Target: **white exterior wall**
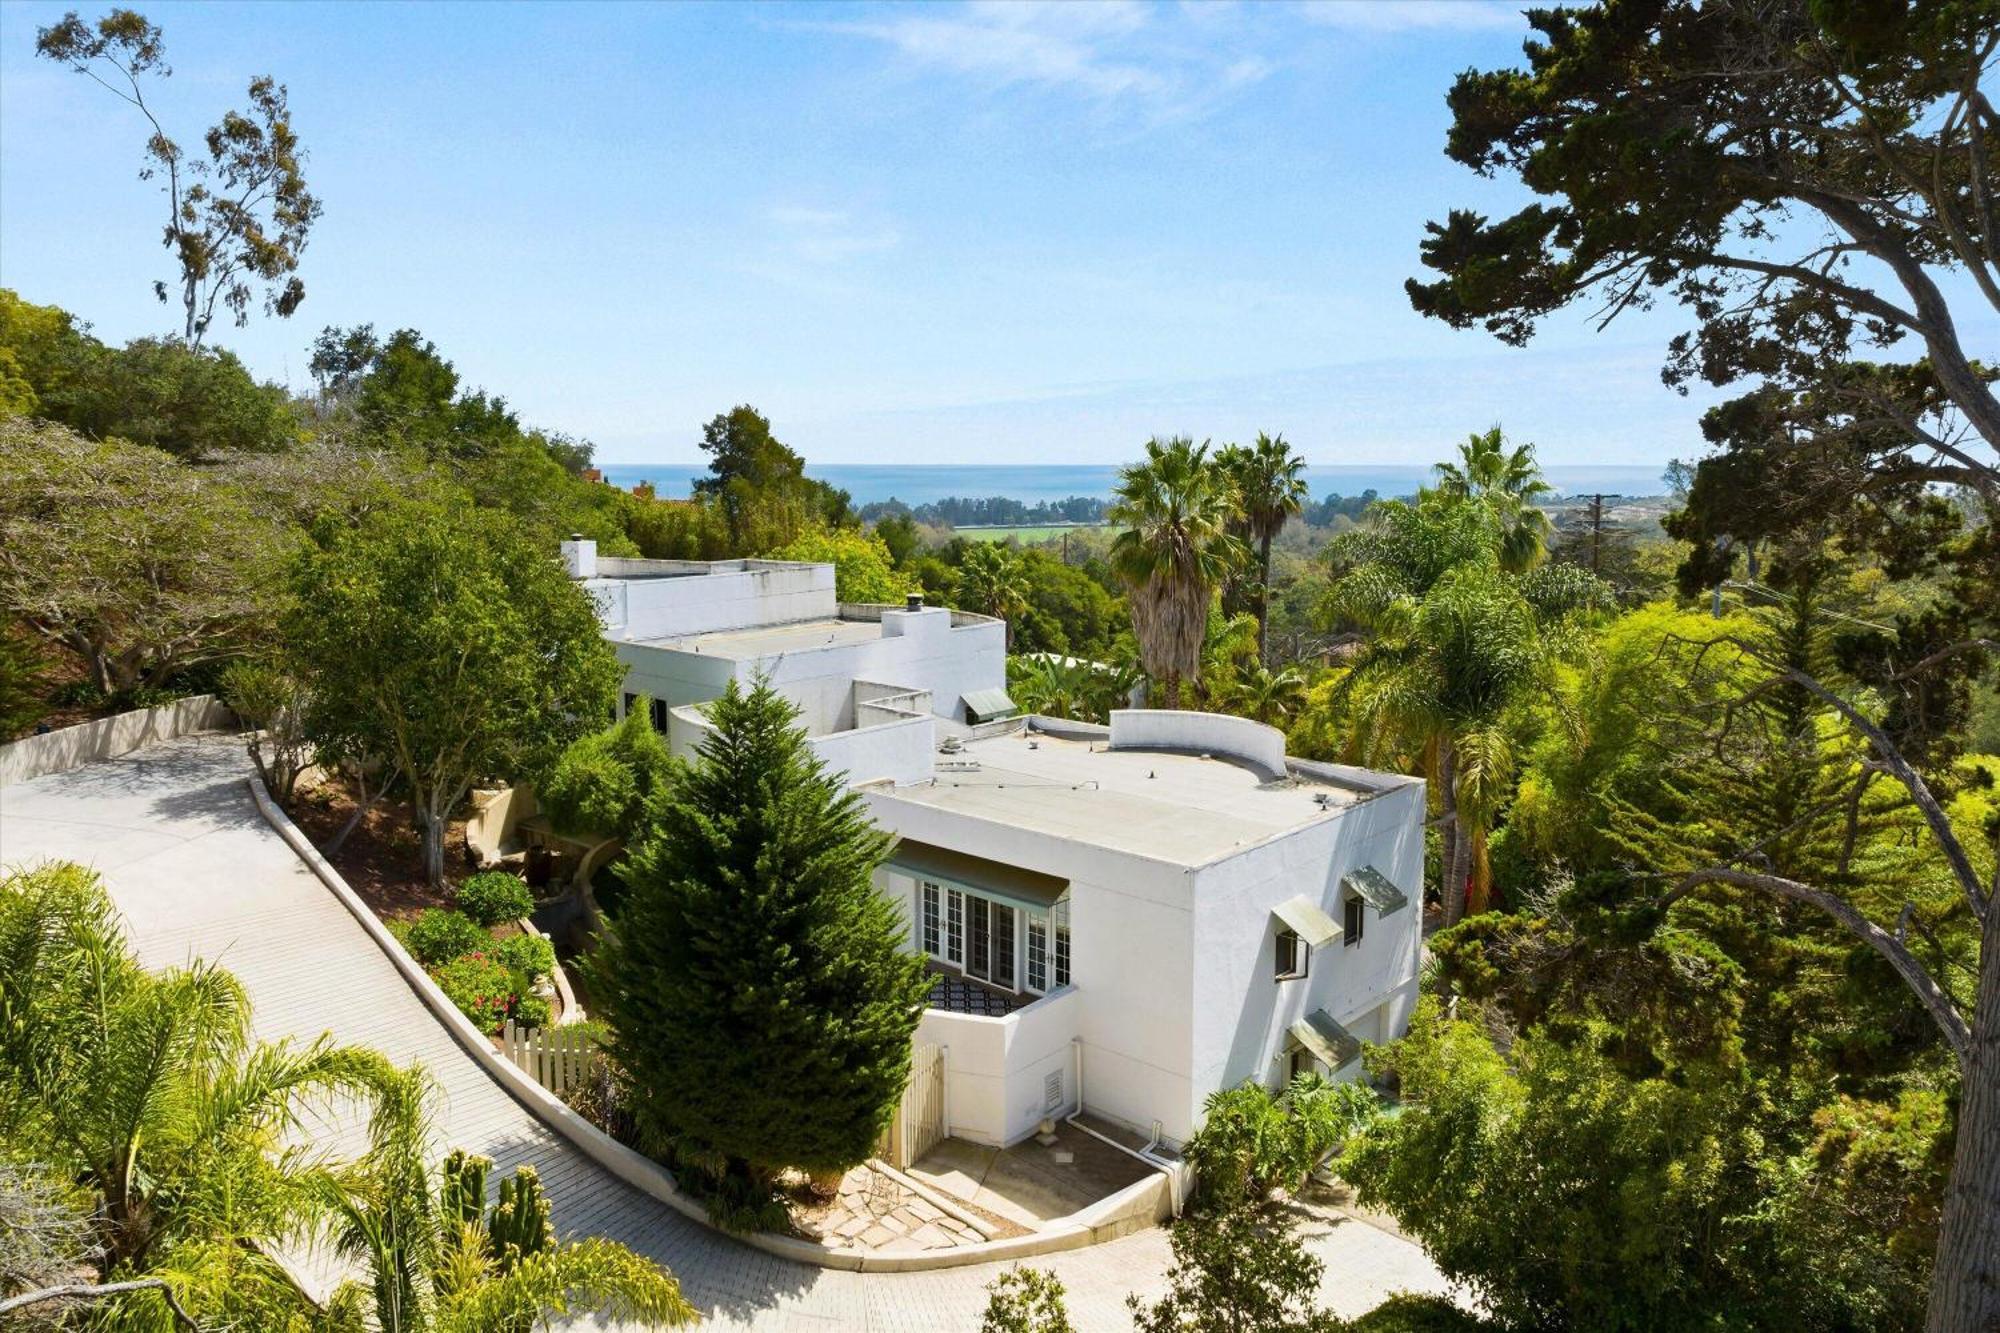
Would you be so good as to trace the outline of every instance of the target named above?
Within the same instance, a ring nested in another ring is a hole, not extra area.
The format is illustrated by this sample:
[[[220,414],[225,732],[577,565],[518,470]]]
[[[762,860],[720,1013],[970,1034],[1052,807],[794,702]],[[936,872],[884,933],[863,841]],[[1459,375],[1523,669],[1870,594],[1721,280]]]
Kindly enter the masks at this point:
[[[1190,1134],[1201,1095],[1191,1077],[1194,1019],[1190,982],[1195,968],[1190,890],[1194,874],[1183,867],[900,800],[893,791],[868,791],[863,794],[877,823],[898,835],[1069,879],[1074,1035],[1083,1040],[1083,1099],[1089,1111],[1148,1133],[1155,1118],[1177,1141]],[[1041,1079],[1024,1073],[1008,1095],[1019,1102],[998,1119],[1003,1131],[1019,1129],[1027,1106],[1040,1106]],[[971,1048],[953,1047],[953,1062],[962,1077],[1005,1070],[974,1038]],[[1045,1051],[1030,1062],[1037,1071],[1053,1068],[1054,1054]],[[906,880],[893,891],[909,911]],[[954,1127],[961,1117],[954,1103]]]
[[[794,651],[767,660],[743,663],[738,675],[748,680],[760,666],[768,671],[772,683],[800,705],[810,732],[832,731],[852,724],[852,685],[855,680],[881,681],[931,693],[934,713],[963,722],[963,697],[971,690],[1005,688],[1005,627],[1000,621],[951,627],[951,612],[938,607],[915,612],[891,611],[882,613],[882,638]]]
[[[718,698],[725,693],[728,682],[735,673],[735,663],[729,658],[674,651],[637,644],[612,641],[617,657],[626,670],[622,693],[647,696],[664,702],[669,709]],[[619,712],[623,713],[622,695]]]
[[[1224,714],[1177,710],[1134,710],[1114,710],[1111,715],[1109,743],[1112,748],[1153,748],[1234,756],[1277,776],[1286,770],[1285,735],[1276,728],[1248,719]]]
[[[883,780],[906,784],[930,777],[935,749],[935,718],[927,713],[919,716],[897,715],[890,720],[858,729],[823,735],[808,735],[807,744],[831,770],[853,785]],[[714,728],[697,705],[685,705],[669,709],[667,736],[669,751],[677,757],[693,759],[704,736]]]
[[[925,1010],[914,1040],[933,1043],[945,1048],[949,1132],[956,1137],[994,1146],[1009,1146],[1030,1136],[1045,1117],[1060,1120],[1075,1111],[1074,1044],[1081,1007],[1081,992],[1073,987],[1058,990],[1005,1017],[989,1017]],[[1047,1106],[1047,1081],[1052,1075],[1062,1082],[1058,1104],[1053,1110]]]
[[[598,600],[600,613],[613,638],[630,640],[673,637],[833,617],[837,612],[832,564],[745,561],[741,569],[723,568],[675,577],[585,580],[584,585]]]
[[[969,691],[1005,687],[1004,625],[997,622],[951,627],[949,611],[932,609],[919,612],[888,612],[883,615],[884,637],[859,642],[802,648],[762,659],[743,660],[613,639],[613,645],[627,672],[622,691],[663,700],[670,708],[720,697],[732,676],[748,685],[762,669],[776,688],[800,708],[801,722],[814,737],[855,726],[854,683],[858,680],[885,682],[903,691],[927,692],[935,715],[963,721],[963,697]]]
[[[810,736],[808,743],[833,772],[844,774],[848,782],[856,784],[886,779],[906,785],[930,776],[936,744],[936,719],[927,713],[822,736]]]
[[[1421,945],[1424,783],[1412,781],[1289,834],[1246,850],[1201,870],[1195,889],[1194,931],[1204,946],[1196,953],[1193,976],[1193,1081],[1203,1092],[1253,1079],[1271,1086],[1282,1078],[1290,1024],[1321,1008],[1358,1037],[1371,1041],[1390,1040],[1405,1031],[1414,1003]],[[1408,904],[1385,919],[1369,906],[1360,943],[1336,942],[1311,952],[1306,979],[1277,981],[1274,974],[1277,905],[1300,893],[1314,900],[1335,922],[1343,921],[1341,877],[1366,864],[1377,868],[1408,895]]]

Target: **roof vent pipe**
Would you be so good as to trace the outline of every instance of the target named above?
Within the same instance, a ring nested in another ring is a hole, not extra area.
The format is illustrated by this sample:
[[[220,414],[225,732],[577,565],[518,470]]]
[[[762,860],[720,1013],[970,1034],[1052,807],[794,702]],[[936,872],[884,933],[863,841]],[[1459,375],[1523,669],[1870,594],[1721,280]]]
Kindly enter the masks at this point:
[[[924,609],[924,598],[922,592],[908,592],[906,596],[905,610],[909,612],[917,612]]]

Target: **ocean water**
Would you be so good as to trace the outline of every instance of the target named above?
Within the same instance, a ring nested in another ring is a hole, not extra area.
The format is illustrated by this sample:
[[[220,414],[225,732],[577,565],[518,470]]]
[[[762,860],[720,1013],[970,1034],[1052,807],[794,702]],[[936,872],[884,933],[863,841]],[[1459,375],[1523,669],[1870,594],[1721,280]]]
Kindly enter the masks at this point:
[[[1109,498],[1118,476],[1118,465],[993,465],[807,464],[806,473],[848,491],[857,506],[893,498],[914,506],[951,497],[977,498],[1004,497],[1028,503],[1079,496]],[[1306,475],[1315,500],[1334,494],[1353,497],[1371,488],[1383,496],[1408,495],[1433,478],[1428,465],[1334,465],[1308,467]],[[1640,496],[1664,494],[1663,466],[1580,465],[1545,467],[1545,478],[1562,493]],[[606,464],[601,468],[609,482],[626,489],[649,480],[664,499],[689,496],[694,478],[708,474],[705,463],[662,463],[658,464]]]

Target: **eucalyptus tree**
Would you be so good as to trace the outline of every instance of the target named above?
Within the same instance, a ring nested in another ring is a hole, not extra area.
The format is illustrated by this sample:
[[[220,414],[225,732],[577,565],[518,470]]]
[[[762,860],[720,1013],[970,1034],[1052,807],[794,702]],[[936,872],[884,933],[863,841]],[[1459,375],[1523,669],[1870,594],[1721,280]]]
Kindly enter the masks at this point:
[[[38,30],[37,52],[91,79],[139,112],[150,128],[141,179],[159,179],[168,207],[162,242],[174,255],[177,279],[153,284],[161,303],[177,300],[182,309],[182,338],[198,348],[220,310],[228,311],[237,326],[247,325],[254,284],[263,283],[265,312],[288,318],[305,300],[305,286],[297,274],[302,249],[323,208],[303,177],[304,151],[292,126],[286,87],[268,76],[253,77],[248,86],[249,113],[232,109],[201,136],[207,159],[189,154],[167,131],[147,97],[145,75],[168,76],[162,29],[131,9],[114,9],[92,25],[71,11],[55,24]]]
[[[1217,462],[1227,471],[1236,489],[1239,512],[1250,542],[1255,543],[1258,573],[1255,607],[1258,623],[1257,649],[1260,661],[1266,658],[1272,543],[1290,517],[1300,514],[1311,493],[1304,476],[1306,462],[1280,435],[1275,438],[1260,432],[1251,446],[1227,446],[1217,453]]]
[[[1111,564],[1127,588],[1142,667],[1150,678],[1160,683],[1167,708],[1179,708],[1183,683],[1198,678],[1211,603],[1218,585],[1247,559],[1245,544],[1228,530],[1235,511],[1235,489],[1226,471],[1209,456],[1208,446],[1182,436],[1148,441],[1145,460],[1122,470],[1108,518],[1122,527],[1111,547]]]
[[[1337,540],[1332,553],[1339,575],[1330,591],[1327,611],[1365,636],[1346,681],[1355,696],[1355,718],[1372,751],[1423,757],[1442,813],[1442,900],[1447,925],[1466,913],[1468,880],[1486,884],[1484,853],[1487,829],[1510,790],[1515,761],[1510,726],[1517,709],[1540,691],[1565,644],[1574,615],[1605,600],[1603,585],[1575,566],[1546,566],[1524,573],[1512,572],[1503,560],[1504,530],[1499,511],[1470,498],[1427,489],[1412,502],[1381,502],[1368,525]]]
[[[1492,508],[1500,527],[1500,557],[1503,568],[1517,573],[1532,568],[1543,560],[1553,528],[1551,518],[1535,501],[1553,493],[1535,461],[1532,445],[1524,444],[1509,449],[1498,425],[1482,433],[1475,433],[1459,448],[1460,461],[1437,464],[1438,489],[1447,494],[1473,499]]]

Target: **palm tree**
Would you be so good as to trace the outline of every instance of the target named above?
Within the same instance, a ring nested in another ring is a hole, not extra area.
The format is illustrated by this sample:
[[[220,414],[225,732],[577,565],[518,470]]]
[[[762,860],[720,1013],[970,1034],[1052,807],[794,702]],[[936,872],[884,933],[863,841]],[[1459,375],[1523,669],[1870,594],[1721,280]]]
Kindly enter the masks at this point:
[[[1094,723],[1106,723],[1112,710],[1122,707],[1139,679],[1136,667],[1047,654],[1009,658],[1010,694],[1025,712]]]
[[[93,1263],[105,1283],[154,1278],[209,1326],[288,1327],[312,1310],[264,1248],[308,1229],[316,1213],[315,1186],[325,1160],[298,1140],[312,1113],[335,1099],[369,1096],[389,1072],[380,1055],[320,1039],[307,1045],[253,1042],[248,997],[232,975],[200,961],[154,975],[140,967],[127,948],[115,912],[96,874],[73,865],[51,864],[0,880],[0,1139],[82,1185],[92,1197]]]
[[[1076,720],[1097,720],[1089,716],[1096,664],[1053,654],[1009,658],[1010,692],[1016,703],[1027,713]]]
[[[1007,621],[1007,638],[1011,643],[1014,623],[1027,609],[1020,557],[1016,551],[999,542],[973,542],[966,550],[958,571],[955,600],[962,609]]]
[[[1290,517],[1300,514],[1311,493],[1304,478],[1305,460],[1288,445],[1280,434],[1275,438],[1260,432],[1251,447],[1229,446],[1219,452],[1216,461],[1226,469],[1234,484],[1241,518],[1250,540],[1256,544],[1258,575],[1254,609],[1258,622],[1257,650],[1260,662],[1266,658],[1272,543]]]
[[[369,1154],[352,1170],[323,1177],[322,1197],[337,1222],[334,1236],[341,1251],[368,1264],[375,1327],[382,1333],[526,1333],[554,1316],[602,1315],[656,1329],[685,1326],[698,1318],[670,1273],[621,1245],[599,1238],[559,1242],[534,1168],[522,1165],[500,1186],[498,1204],[486,1207],[489,1159],[453,1151],[434,1172],[429,1165],[431,1082],[420,1068],[395,1074],[376,1103]],[[354,1305],[360,1292],[350,1284],[340,1298]]]
[[[1246,665],[1240,672],[1232,695],[1235,708],[1242,714],[1262,723],[1283,728],[1304,702],[1306,694],[1305,676],[1293,666],[1274,672],[1260,661]]]
[[[1423,758],[1442,811],[1442,897],[1446,925],[1466,914],[1468,881],[1476,876],[1481,898],[1486,884],[1485,837],[1510,786],[1514,760],[1510,725],[1566,648],[1568,623],[1577,611],[1603,603],[1605,586],[1581,568],[1554,565],[1523,574],[1508,569],[1489,509],[1475,501],[1440,490],[1421,492],[1415,503],[1387,502],[1377,507],[1373,524],[1336,541],[1334,557],[1344,569],[1330,594],[1330,611],[1367,635],[1348,678],[1367,759],[1392,751]]]
[[[1460,462],[1436,464],[1440,491],[1448,495],[1476,500],[1487,508],[1498,526],[1501,566],[1511,572],[1524,572],[1542,561],[1553,525],[1549,517],[1535,502],[1554,489],[1543,479],[1530,443],[1508,449],[1499,425],[1485,432],[1472,434],[1460,448]]]
[[[1209,456],[1207,444],[1197,446],[1186,436],[1164,441],[1156,437],[1147,443],[1145,461],[1123,469],[1108,518],[1123,527],[1111,546],[1111,564],[1128,589],[1134,628],[1145,674],[1162,685],[1165,707],[1178,708],[1183,681],[1197,677],[1214,588],[1248,555],[1241,541],[1228,531],[1235,509],[1234,486]]]

